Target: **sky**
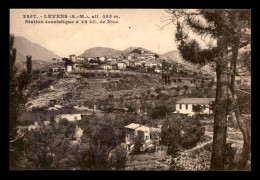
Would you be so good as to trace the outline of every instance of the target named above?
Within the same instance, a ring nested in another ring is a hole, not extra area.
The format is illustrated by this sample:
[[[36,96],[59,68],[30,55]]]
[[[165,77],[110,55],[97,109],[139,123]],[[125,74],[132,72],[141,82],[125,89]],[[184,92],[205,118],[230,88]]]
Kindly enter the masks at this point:
[[[21,36],[50,50],[62,57],[66,57],[71,54],[79,55],[89,48],[98,47],[107,47],[119,50],[124,50],[130,46],[141,47],[152,51],[159,54],[163,54],[169,51],[176,50],[176,47],[174,33],[176,28],[172,23],[165,27],[161,30],[157,25],[162,26],[168,22],[162,22],[162,19],[166,19],[166,16],[170,16],[162,9],[10,9],[10,32],[16,36]],[[116,24],[80,24],[35,24],[25,23],[25,20],[76,20],[71,18],[62,19],[58,18],[52,19],[43,19],[43,15],[54,15],[59,14],[66,15],[88,15],[90,18],[93,14],[99,16],[98,22],[102,19],[102,15],[116,15],[120,17],[112,19],[119,22]],[[31,19],[23,18],[23,15],[36,15],[38,19]]]

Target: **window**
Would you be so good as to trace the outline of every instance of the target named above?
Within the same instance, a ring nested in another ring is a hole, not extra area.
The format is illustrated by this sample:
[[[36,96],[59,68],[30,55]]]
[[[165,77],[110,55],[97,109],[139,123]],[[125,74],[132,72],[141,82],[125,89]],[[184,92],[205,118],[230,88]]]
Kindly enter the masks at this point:
[[[74,116],[74,120],[77,120],[77,116]]]
[[[146,140],[149,140],[149,136],[146,136]]]
[[[186,104],[186,110],[188,110],[188,104]]]
[[[179,104],[179,109],[182,109],[182,104]]]

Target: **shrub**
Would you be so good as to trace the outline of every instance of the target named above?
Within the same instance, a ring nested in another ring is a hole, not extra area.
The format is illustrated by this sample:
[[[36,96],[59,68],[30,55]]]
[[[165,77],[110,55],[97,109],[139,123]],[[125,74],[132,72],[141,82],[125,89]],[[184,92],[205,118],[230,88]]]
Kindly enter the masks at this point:
[[[60,78],[64,77],[64,73],[60,72],[61,73],[57,74],[57,79],[62,79]]]
[[[192,148],[197,145],[197,143],[201,141],[203,138],[205,133],[205,129],[200,123],[198,119],[187,117],[173,116],[165,119],[163,123],[162,128],[161,143],[168,146],[168,154],[176,154],[182,148],[187,149]]]
[[[49,87],[49,85],[54,81],[50,79],[49,79],[45,81],[39,81],[37,82],[37,86],[39,91]]]
[[[224,162],[225,170],[231,170],[235,168],[236,164],[234,161],[235,153],[236,155],[236,150],[232,147],[232,143],[227,143],[225,147],[224,154],[224,158],[223,156]]]
[[[156,93],[160,93],[161,89],[160,87],[157,87],[155,90]]]
[[[83,73],[79,74],[82,76],[80,77],[86,78],[90,78],[90,74],[86,72],[87,73]]]
[[[155,107],[155,108],[152,113],[151,116],[154,120],[155,119],[162,117],[165,117],[167,113],[168,114],[172,113],[171,112],[171,109],[164,105],[163,106],[159,106]]]
[[[138,131],[138,133],[134,140],[134,143],[133,154],[139,154],[141,150],[142,145],[143,147],[144,141],[144,132],[142,131]]]
[[[127,153],[125,148],[120,145],[118,145],[115,149],[111,151],[109,158],[109,168],[119,170],[124,170],[125,168],[126,163],[127,159]]]

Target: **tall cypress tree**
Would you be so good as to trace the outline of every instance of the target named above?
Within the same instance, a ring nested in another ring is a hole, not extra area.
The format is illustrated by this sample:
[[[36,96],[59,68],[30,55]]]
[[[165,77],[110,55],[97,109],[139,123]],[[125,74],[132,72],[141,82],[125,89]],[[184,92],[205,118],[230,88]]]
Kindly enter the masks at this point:
[[[27,61],[26,59],[27,74],[29,80],[30,79],[32,74],[32,57],[33,56],[30,55],[26,56]]]

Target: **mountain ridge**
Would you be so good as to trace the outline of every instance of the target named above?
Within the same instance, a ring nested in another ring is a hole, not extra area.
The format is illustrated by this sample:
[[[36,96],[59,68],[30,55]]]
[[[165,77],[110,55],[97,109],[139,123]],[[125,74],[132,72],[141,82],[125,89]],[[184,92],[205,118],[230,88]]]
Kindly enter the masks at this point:
[[[27,55],[31,55],[32,56],[32,60],[37,60],[46,61],[50,62],[52,58],[62,58],[50,50],[38,44],[33,42],[28,39],[21,36],[15,36],[14,45],[15,49],[16,47],[17,55],[16,62],[21,62],[26,61],[26,57]]]

